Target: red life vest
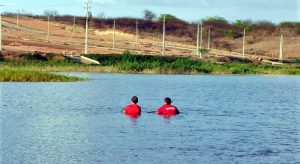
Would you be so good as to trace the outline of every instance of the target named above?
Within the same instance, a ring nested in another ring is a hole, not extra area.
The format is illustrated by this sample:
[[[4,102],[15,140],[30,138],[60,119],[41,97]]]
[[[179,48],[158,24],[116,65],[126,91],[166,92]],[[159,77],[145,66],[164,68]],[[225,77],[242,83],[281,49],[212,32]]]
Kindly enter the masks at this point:
[[[123,113],[128,114],[139,114],[137,115],[141,114],[141,107],[135,104],[131,104],[127,106],[124,108],[124,109]]]
[[[158,109],[156,113],[158,114],[165,115],[174,115],[179,114],[179,110],[177,109],[178,108],[172,105],[167,105],[169,104],[165,105],[164,105]]]

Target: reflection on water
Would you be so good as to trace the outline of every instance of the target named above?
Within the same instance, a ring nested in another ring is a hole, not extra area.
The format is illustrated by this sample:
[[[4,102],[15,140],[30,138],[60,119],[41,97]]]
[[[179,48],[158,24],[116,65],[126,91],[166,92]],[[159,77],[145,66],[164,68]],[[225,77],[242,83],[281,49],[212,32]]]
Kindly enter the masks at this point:
[[[10,164],[19,163],[300,163],[299,125],[300,115],[300,77],[294,76],[168,76],[142,75],[93,74],[78,74],[95,80],[75,83],[1,83],[0,105],[1,119],[0,138],[1,144],[0,163]],[[174,105],[178,106],[181,114],[174,117],[164,117],[156,115],[154,111],[160,106],[163,98],[169,96],[174,100]],[[133,95],[138,95],[143,114],[136,116],[124,115],[120,110]]]

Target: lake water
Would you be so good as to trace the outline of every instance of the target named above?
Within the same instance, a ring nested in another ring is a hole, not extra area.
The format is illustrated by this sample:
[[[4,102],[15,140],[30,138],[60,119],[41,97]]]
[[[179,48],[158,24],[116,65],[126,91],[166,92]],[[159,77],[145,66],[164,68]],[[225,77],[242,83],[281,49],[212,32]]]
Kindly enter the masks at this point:
[[[220,76],[142,75],[98,74],[81,74],[76,75],[93,79],[89,81],[70,83],[0,83],[1,127],[0,132],[1,150],[0,163],[8,164],[31,163],[80,163],[84,164],[105,163],[223,163],[300,163],[300,76]],[[177,117],[165,118],[150,113],[160,107],[165,96],[170,96],[181,112]],[[127,104],[133,95],[138,95],[143,114],[136,119],[125,116],[119,111]]]

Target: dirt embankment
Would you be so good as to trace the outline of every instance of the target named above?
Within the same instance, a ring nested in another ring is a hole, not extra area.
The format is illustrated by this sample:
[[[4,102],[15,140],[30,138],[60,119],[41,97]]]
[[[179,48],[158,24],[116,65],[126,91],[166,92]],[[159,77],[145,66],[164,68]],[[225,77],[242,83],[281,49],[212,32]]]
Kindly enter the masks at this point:
[[[50,22],[48,34],[48,22],[44,20],[22,17],[19,20],[19,27],[16,27],[16,18],[8,17],[4,17],[3,21],[11,25],[6,24],[3,28],[3,47],[6,52],[6,56],[12,56],[16,54],[31,53],[38,51],[44,53],[50,53],[63,54],[64,52],[78,54],[84,53],[85,35],[85,30],[83,26],[76,25],[74,29],[71,24],[62,24],[55,22]],[[126,33],[121,29],[117,28],[115,32],[111,29],[101,29],[89,28],[89,46],[88,53],[111,54],[120,54],[125,50],[129,50],[139,54],[143,54],[162,55],[162,36],[154,36],[150,33],[144,33],[140,30],[137,38],[135,34]],[[272,57],[277,58],[279,55],[279,36],[257,36],[251,35],[246,37],[246,54],[265,57]],[[166,48],[165,55],[197,56],[195,40],[191,39],[195,37],[188,36],[184,37],[178,37],[170,35],[167,30],[166,43]],[[233,52],[241,54],[242,50],[242,38],[235,39],[227,38],[215,38],[211,37],[210,48],[222,51],[221,55],[229,55]],[[284,40],[284,58],[300,58],[300,36],[286,36]],[[203,43],[201,47],[208,47],[207,39],[204,39]],[[113,37],[115,40],[115,46],[113,49]]]

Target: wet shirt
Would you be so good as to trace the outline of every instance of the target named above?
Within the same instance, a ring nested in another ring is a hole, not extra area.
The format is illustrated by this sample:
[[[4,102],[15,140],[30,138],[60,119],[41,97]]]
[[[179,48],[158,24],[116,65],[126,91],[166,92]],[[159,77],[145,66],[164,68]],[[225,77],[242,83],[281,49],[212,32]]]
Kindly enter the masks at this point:
[[[141,114],[141,107],[135,104],[131,104],[125,107],[123,112],[126,114]]]
[[[158,114],[165,115],[174,115],[179,114],[179,112],[177,108],[178,107],[176,107],[172,105],[164,105],[158,109],[156,113]]]

